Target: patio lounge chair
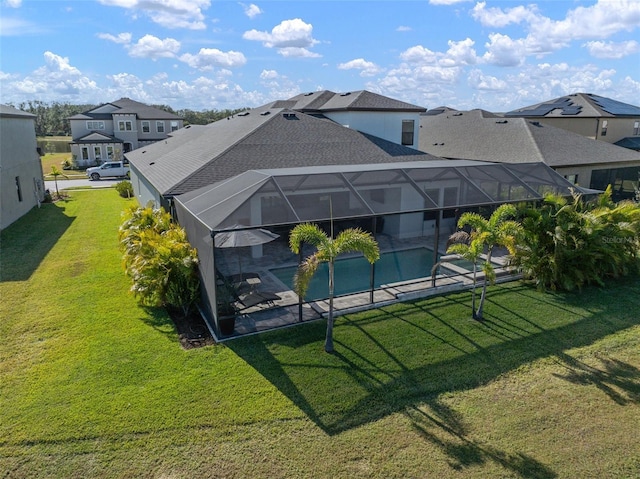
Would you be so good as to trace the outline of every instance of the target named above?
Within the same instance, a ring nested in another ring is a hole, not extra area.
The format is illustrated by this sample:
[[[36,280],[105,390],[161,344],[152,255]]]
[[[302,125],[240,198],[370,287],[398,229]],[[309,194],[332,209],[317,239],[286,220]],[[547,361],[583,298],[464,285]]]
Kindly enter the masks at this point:
[[[241,311],[252,307],[265,304],[270,307],[274,307],[275,303],[274,302],[282,298],[278,295],[273,293],[261,291],[255,291],[238,296],[238,301],[243,307]]]

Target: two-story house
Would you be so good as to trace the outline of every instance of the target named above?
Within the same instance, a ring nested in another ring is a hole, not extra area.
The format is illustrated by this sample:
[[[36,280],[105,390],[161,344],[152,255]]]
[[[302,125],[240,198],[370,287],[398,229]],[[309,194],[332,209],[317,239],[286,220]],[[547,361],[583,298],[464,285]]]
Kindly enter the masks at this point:
[[[35,130],[35,123],[36,115],[31,114],[6,105],[0,105],[0,229],[3,229],[28,212],[35,206],[44,200],[44,185],[42,167],[38,151]]]
[[[505,117],[520,117],[574,132],[586,137],[632,149],[640,150],[640,107],[632,105],[608,98],[588,93],[575,93],[534,105],[525,107],[505,113]]]
[[[122,99],[102,105],[80,114],[75,115],[69,118],[72,136],[71,149],[75,165],[80,166],[92,166],[106,161],[121,159],[123,154],[141,147],[166,139],[170,133],[183,127],[183,119],[176,115],[127,98]]]

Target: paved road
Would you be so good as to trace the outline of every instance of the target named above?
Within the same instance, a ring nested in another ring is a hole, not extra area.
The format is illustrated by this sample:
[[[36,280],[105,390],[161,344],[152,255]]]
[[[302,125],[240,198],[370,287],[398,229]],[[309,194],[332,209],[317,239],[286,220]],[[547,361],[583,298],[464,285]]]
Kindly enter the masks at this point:
[[[113,178],[96,180],[92,180],[88,179],[74,179],[68,180],[64,179],[58,180],[58,189],[61,190],[69,188],[76,188],[80,187],[89,188],[101,188],[114,186],[119,182],[124,180],[121,178]],[[45,183],[45,189],[47,189],[51,192],[55,192],[56,190],[55,182],[47,180]]]

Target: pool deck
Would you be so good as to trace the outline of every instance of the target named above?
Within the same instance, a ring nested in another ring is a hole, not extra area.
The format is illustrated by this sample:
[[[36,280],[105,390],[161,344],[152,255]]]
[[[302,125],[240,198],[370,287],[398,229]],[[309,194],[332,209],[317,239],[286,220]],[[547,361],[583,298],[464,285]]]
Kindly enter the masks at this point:
[[[255,306],[244,310],[236,319],[234,334],[215,339],[222,342],[231,339],[275,329],[294,326],[304,322],[315,321],[327,318],[329,311],[329,300],[313,301],[300,305],[296,294],[285,286],[267,270],[259,272],[263,281],[259,289],[277,293],[280,299],[267,306]],[[473,284],[472,273],[453,264],[446,263],[441,266],[449,274],[436,276],[435,288],[431,276],[403,282],[383,285],[373,291],[373,299],[371,291],[334,297],[334,316],[338,316],[381,307],[396,303],[470,289]],[[512,281],[519,277],[508,270],[502,256],[493,257],[496,273],[496,282]],[[482,281],[484,274],[478,271],[477,280]]]

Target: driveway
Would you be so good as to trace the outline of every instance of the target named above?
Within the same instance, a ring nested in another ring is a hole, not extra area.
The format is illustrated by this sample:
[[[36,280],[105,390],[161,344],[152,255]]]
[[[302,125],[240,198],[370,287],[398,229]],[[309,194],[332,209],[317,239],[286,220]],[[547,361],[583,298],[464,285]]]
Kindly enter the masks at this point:
[[[69,188],[98,188],[111,187],[122,181],[122,178],[112,178],[96,180],[91,180],[87,178],[85,179],[73,179],[69,180],[63,179],[58,179],[58,189],[63,190]],[[56,192],[55,181],[46,180],[45,183],[45,189],[47,189],[51,192]]]

